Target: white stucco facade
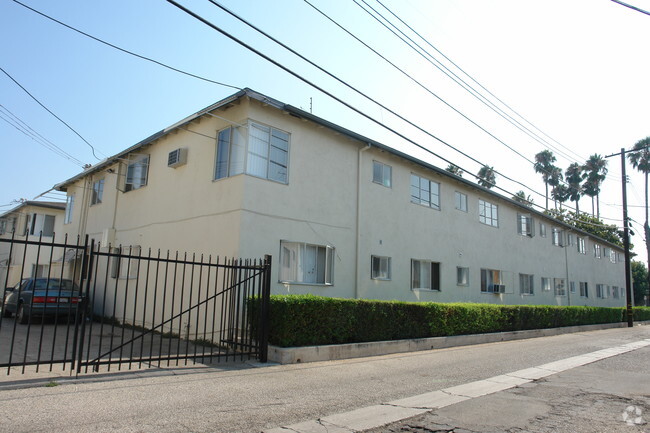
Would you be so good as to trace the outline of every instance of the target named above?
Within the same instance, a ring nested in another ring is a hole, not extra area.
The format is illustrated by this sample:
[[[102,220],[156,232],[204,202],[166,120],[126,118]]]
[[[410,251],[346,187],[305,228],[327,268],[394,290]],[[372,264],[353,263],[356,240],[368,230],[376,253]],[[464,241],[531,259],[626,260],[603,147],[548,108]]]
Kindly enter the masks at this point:
[[[103,245],[138,245],[142,247],[218,256],[259,258],[269,253],[273,258],[272,293],[308,293],[337,297],[417,301],[568,305],[623,306],[625,281],[622,249],[563,224],[500,195],[306,113],[246,89],[206,109],[56,186],[74,198],[70,221],[61,228],[70,235],[86,235]],[[170,152],[181,148],[187,162],[169,168]],[[413,193],[427,190],[438,194],[426,195],[429,204],[414,203]],[[520,234],[518,229],[522,215],[532,227],[529,233]],[[466,209],[456,209],[457,192],[466,197]],[[553,245],[553,229],[560,230],[561,246]],[[594,245],[600,246],[601,259],[594,256]],[[228,143],[223,131],[233,127]],[[578,250],[578,238],[584,242],[584,253]],[[421,183],[413,190],[414,174]],[[540,235],[540,225],[546,227],[546,237]],[[486,224],[485,209],[491,210]],[[377,180],[377,167],[383,170]],[[479,203],[484,215],[481,222]],[[98,185],[102,191],[98,201]]]

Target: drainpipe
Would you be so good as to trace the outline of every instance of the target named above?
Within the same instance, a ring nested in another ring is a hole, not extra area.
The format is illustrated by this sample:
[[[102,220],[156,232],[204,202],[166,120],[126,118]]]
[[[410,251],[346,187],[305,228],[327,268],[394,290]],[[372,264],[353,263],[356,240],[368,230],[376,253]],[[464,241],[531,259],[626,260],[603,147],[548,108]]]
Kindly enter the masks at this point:
[[[355,299],[359,299],[360,273],[360,226],[361,224],[360,207],[361,169],[362,165],[362,153],[371,148],[370,142],[367,145],[359,149],[358,154],[357,188],[356,201],[356,235],[355,254],[356,258],[355,279]]]
[[[567,296],[567,302],[568,306],[571,306],[571,290],[569,277],[569,273],[568,254],[567,249],[569,246],[568,238],[572,231],[571,227],[567,234],[565,241],[565,247],[564,245],[565,254],[566,278],[566,285],[565,285]]]

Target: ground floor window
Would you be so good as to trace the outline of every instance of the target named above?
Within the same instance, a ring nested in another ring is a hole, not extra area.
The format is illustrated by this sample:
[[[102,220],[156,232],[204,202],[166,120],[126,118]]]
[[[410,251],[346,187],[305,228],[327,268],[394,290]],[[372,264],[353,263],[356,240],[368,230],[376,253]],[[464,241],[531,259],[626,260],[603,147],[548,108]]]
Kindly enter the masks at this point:
[[[460,286],[469,286],[469,268],[465,267],[457,267],[457,285]]]
[[[504,291],[505,287],[502,278],[502,273],[500,270],[486,269],[481,269],[481,292],[492,293],[500,293]]]
[[[371,256],[371,278],[381,280],[391,280],[391,258],[389,257]]]
[[[588,283],[586,282],[580,282],[579,284],[580,296],[583,297],[588,297]]]
[[[527,274],[519,274],[520,286],[520,293],[523,295],[534,295],[534,276]]]
[[[541,280],[541,287],[543,291],[550,291],[551,289],[551,285],[550,278],[544,277],[542,277]]]
[[[280,282],[291,283],[320,284],[331,285],[333,280],[333,266],[334,248],[330,246],[316,245],[306,243],[281,241],[280,274]]]
[[[606,286],[602,284],[596,284],[596,297],[602,299],[607,298],[607,293]]]
[[[554,286],[555,296],[566,296],[566,291],[565,280],[561,278],[554,278]]]
[[[412,259],[411,264],[412,271],[411,274],[411,289],[422,289],[440,291],[440,263],[423,260],[418,260]]]

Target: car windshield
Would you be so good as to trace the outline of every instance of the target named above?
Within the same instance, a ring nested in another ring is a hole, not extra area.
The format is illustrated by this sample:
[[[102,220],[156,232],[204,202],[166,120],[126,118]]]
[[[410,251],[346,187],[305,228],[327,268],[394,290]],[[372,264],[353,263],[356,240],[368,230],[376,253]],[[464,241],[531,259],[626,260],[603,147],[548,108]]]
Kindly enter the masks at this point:
[[[49,279],[49,280],[45,278],[41,279],[34,279],[34,288],[38,290],[39,289],[50,289],[67,290],[71,290],[78,291],[77,287],[71,280]]]

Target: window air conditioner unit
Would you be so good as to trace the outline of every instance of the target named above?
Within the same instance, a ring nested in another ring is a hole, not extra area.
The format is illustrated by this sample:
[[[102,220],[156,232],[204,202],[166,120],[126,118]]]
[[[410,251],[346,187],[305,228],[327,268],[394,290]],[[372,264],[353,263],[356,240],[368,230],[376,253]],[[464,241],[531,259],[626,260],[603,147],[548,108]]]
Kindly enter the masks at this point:
[[[505,293],[505,285],[501,284],[494,284],[493,283],[491,292],[494,293]]]
[[[187,158],[187,148],[180,148],[170,152],[168,156],[168,167],[176,168],[177,167],[186,164]]]

